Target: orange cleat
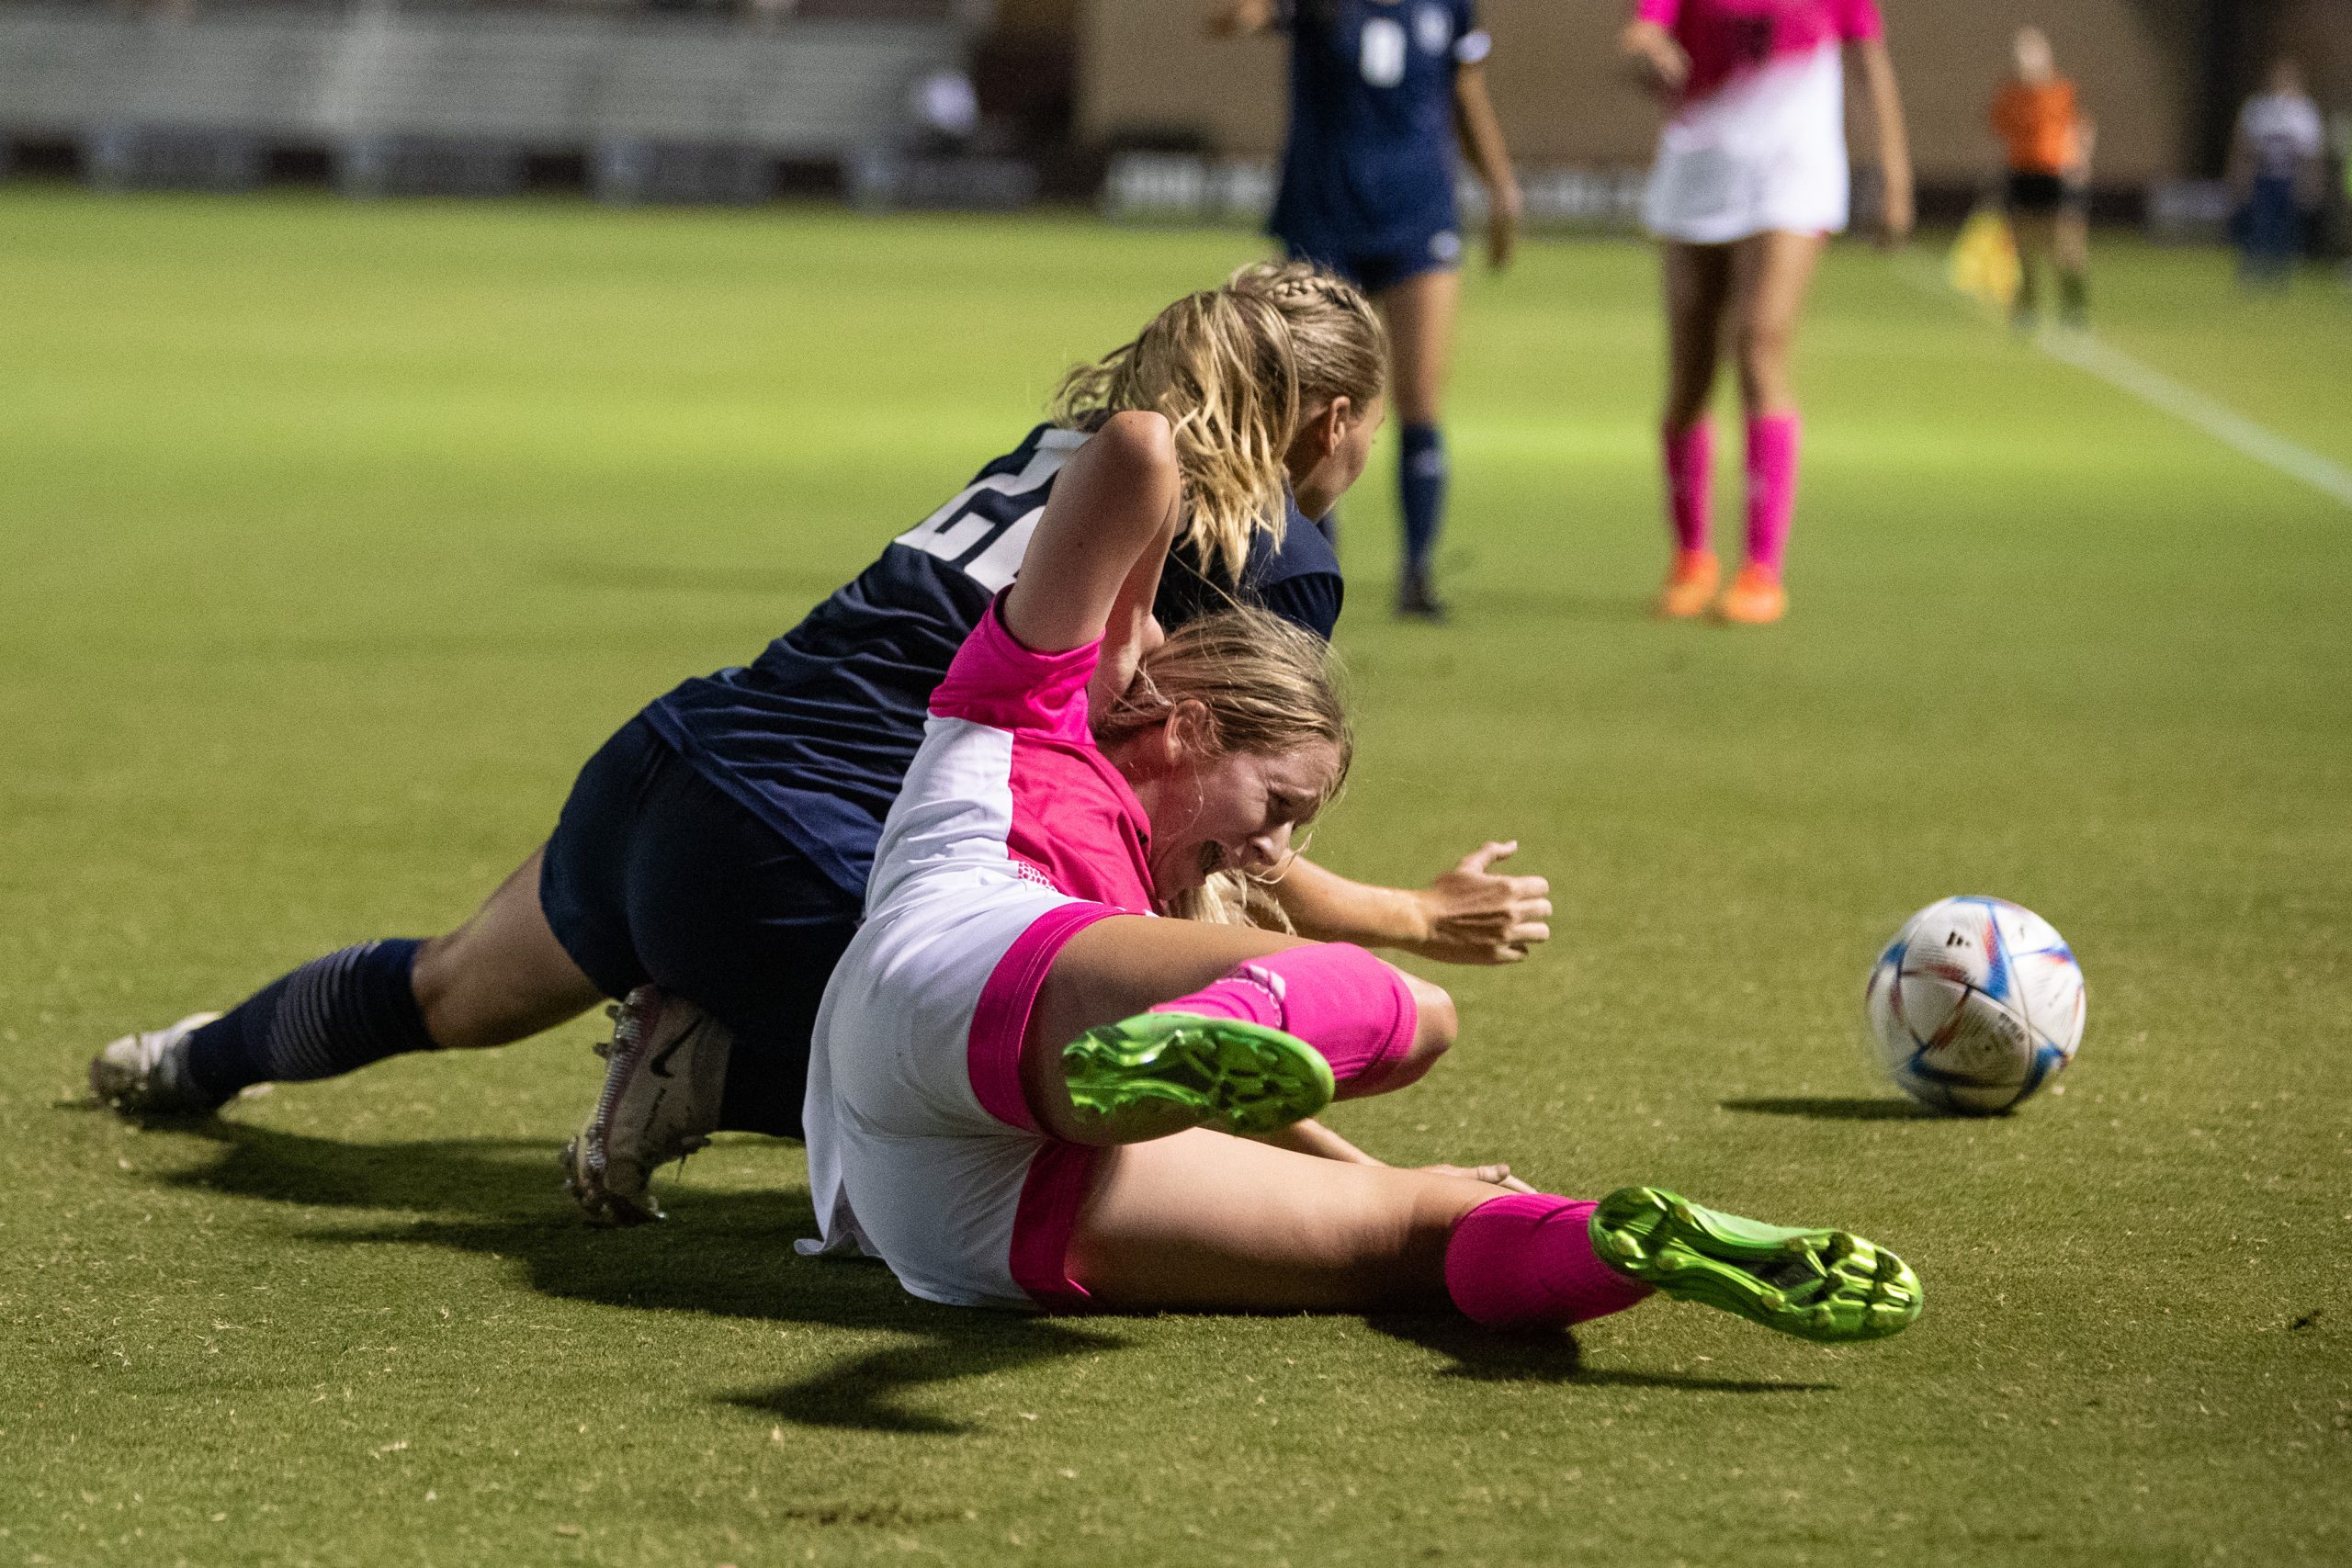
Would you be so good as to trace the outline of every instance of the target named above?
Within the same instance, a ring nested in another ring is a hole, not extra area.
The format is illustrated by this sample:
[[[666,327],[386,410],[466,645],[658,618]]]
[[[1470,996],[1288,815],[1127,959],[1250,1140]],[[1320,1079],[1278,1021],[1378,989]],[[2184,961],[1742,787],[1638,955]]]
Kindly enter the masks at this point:
[[[1667,581],[1657,597],[1654,612],[1661,618],[1678,619],[1691,618],[1704,614],[1721,579],[1718,558],[1712,551],[1677,548]]]
[[[1732,586],[1725,591],[1715,608],[1717,617],[1727,624],[1757,626],[1772,624],[1782,618],[1787,609],[1787,594],[1778,575],[1750,562],[1740,570]]]

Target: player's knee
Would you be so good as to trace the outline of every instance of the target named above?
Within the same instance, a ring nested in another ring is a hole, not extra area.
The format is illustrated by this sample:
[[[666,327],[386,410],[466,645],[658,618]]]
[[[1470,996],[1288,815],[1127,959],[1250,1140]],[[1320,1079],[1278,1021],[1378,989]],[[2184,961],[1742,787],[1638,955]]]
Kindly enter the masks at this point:
[[[1416,1019],[1412,1042],[1402,1070],[1407,1080],[1424,1075],[1454,1043],[1458,1035],[1459,1019],[1453,1000],[1445,989],[1412,975],[1403,976],[1416,1008]]]
[[[1792,325],[1779,321],[1759,321],[1748,323],[1742,331],[1739,343],[1740,371],[1745,381],[1769,383],[1785,377],[1793,341]]]
[[[411,989],[428,1034],[442,1048],[461,1048],[474,1043],[459,1000],[461,961],[458,952],[463,931],[428,939],[418,950],[410,973]]]
[[[536,1031],[535,1025],[516,1019],[500,987],[485,985],[481,956],[469,942],[466,928],[427,941],[420,946],[410,972],[411,989],[427,1033],[440,1049],[481,1049],[509,1043]]]

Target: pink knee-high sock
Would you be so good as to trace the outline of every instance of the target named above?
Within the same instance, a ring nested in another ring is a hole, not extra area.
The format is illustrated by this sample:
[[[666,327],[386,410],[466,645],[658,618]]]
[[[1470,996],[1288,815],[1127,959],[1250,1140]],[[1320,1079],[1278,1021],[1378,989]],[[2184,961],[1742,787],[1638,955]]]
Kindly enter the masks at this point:
[[[1801,434],[1801,415],[1792,412],[1750,418],[1747,427],[1747,550],[1748,563],[1765,569],[1776,578],[1781,574],[1794,505]]]
[[[1456,1224],[1443,1259],[1447,1291],[1456,1307],[1476,1323],[1497,1328],[1558,1327],[1612,1314],[1633,1306],[1652,1293],[1651,1288],[1615,1272],[1600,1260],[1590,1245],[1587,1224],[1598,1204],[1542,1194],[1510,1194],[1485,1202]]]
[[[1704,551],[1710,547],[1713,437],[1712,422],[1702,419],[1679,434],[1668,430],[1662,433],[1663,465],[1667,484],[1669,516],[1678,547],[1684,551]]]
[[[1283,1030],[1314,1044],[1330,1065],[1342,1098],[1376,1092],[1409,1054],[1419,1023],[1418,1006],[1399,973],[1363,950],[1348,944],[1324,943],[1296,947],[1249,962],[1200,991],[1155,1007],[1153,1011],[1180,1011],[1238,1019]]]

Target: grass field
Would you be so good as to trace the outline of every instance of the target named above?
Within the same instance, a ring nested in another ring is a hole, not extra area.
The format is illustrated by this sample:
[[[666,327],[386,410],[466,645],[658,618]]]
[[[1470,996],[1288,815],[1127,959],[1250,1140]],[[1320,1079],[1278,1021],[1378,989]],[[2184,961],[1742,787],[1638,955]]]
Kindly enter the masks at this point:
[[[812,1224],[797,1147],[731,1139],[672,1181],[672,1224],[590,1235],[559,1192],[550,1153],[594,1094],[590,1023],[479,1058],[417,1058],[243,1102],[210,1132],[138,1132],[87,1106],[82,1064],[109,1036],[232,999],[296,962],[367,936],[445,930],[544,835],[577,765],[622,717],[682,677],[742,660],[1023,432],[1064,362],[1118,340],[1161,301],[1255,253],[1250,238],[1012,224],[266,200],[106,200],[19,186],[0,193],[0,1563],[1717,1563],[2341,1564],[2352,1535],[2352,513],[1990,328],[1863,248],[1833,255],[1804,343],[1810,450],[1786,626],[1758,635],[1650,624],[1641,611],[1662,556],[1648,437],[1658,357],[1648,257],[1632,244],[1538,244],[1506,281],[1473,280],[1458,367],[1451,629],[1392,625],[1386,462],[1346,511],[1360,766],[1317,850],[1357,874],[1417,880],[1491,834],[1558,886],[1557,941],[1520,969],[1455,975],[1467,1039],[1428,1084],[1333,1119],[1395,1161],[1502,1157],[1558,1191],[1657,1180],[1754,1214],[1849,1224],[1904,1250],[1928,1280],[1928,1315],[1900,1341],[1826,1352],[1696,1309],[1655,1304],[1555,1343],[1491,1344],[1440,1319],[1007,1320],[915,1303],[880,1269],[794,1259]],[[1875,946],[1916,907],[1959,890],[2018,897],[2070,936],[2090,977],[2088,1042],[2059,1093],[1988,1123],[1908,1118],[1858,1053],[1858,989]],[[2103,330],[2121,347],[2339,463],[2352,464],[2352,296],[2316,277],[2285,301],[2239,300],[2219,257],[2109,246],[2098,281]]]

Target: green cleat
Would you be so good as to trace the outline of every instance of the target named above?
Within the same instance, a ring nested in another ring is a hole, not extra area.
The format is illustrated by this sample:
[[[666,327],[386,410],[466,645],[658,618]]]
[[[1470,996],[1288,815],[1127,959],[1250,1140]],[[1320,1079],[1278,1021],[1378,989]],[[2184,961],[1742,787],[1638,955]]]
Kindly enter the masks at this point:
[[[1885,1338],[1906,1328],[1922,1311],[1922,1288],[1914,1271],[1897,1256],[1841,1230],[1784,1228],[1705,1209],[1668,1190],[1638,1187],[1620,1190],[1601,1201],[1589,1224],[1594,1251],[1611,1268],[1677,1299],[1709,1305],[1793,1337],[1828,1344]]]
[[[1164,1108],[1190,1113],[1194,1124],[1245,1135],[1264,1134],[1312,1116],[1328,1105],[1336,1090],[1331,1070],[1322,1055],[1304,1041],[1275,1029],[1243,1021],[1178,1012],[1151,1012],[1089,1032],[1064,1048],[1063,1062],[1069,1098],[1079,1109],[1105,1118],[1141,1109]]]

